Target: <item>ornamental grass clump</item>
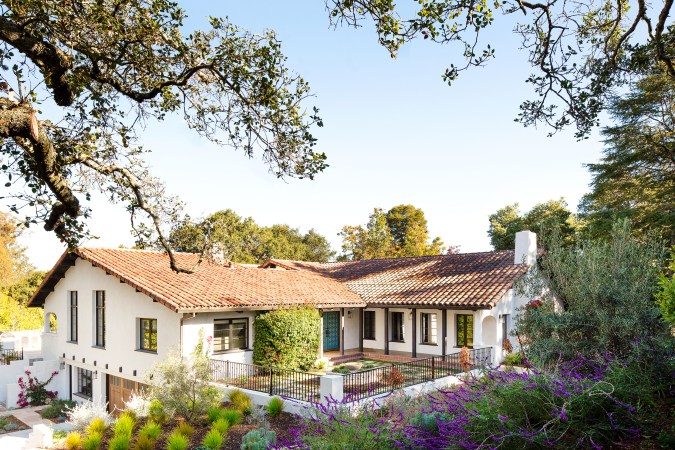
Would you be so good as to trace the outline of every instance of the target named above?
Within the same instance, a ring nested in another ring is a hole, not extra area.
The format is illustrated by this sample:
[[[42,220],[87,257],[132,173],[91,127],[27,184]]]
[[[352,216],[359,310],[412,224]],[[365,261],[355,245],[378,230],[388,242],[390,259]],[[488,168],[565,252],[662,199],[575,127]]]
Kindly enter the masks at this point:
[[[244,392],[240,390],[236,389],[229,392],[228,399],[232,405],[234,409],[235,409],[243,414],[248,414],[252,407],[252,402],[249,396]]]
[[[208,420],[212,423],[221,418],[224,411],[221,407],[210,407],[212,408],[208,408],[207,413]]]
[[[279,415],[283,412],[284,404],[284,400],[279,397],[273,397],[266,406],[266,411],[270,417],[275,417]]]
[[[219,449],[223,441],[223,437],[221,433],[214,429],[213,429],[207,433],[202,442],[202,445],[212,450],[216,450]]]
[[[108,443],[108,450],[129,450],[130,446],[130,438],[125,435],[117,435],[112,438]]]
[[[155,440],[160,436],[162,430],[161,425],[153,422],[147,422],[139,431],[138,433],[140,437],[146,437],[150,439]]]
[[[86,437],[82,441],[82,450],[99,450],[101,446],[102,440],[102,434],[95,432],[89,432]]]
[[[155,441],[146,436],[139,436],[136,440],[135,444],[134,445],[133,450],[153,450],[154,448]]]
[[[194,432],[195,430],[193,426],[186,422],[182,422],[176,427],[175,431],[181,434],[187,438],[189,439]]]
[[[225,419],[221,418],[212,423],[212,429],[214,429],[218,431],[221,435],[225,436],[230,426],[229,422]]]
[[[167,440],[167,450],[186,450],[188,446],[188,439],[184,436],[176,431],[174,431]]]
[[[228,408],[223,411],[221,417],[228,422],[230,426],[234,426],[240,423],[242,418],[242,413],[237,410]]]
[[[114,436],[125,436],[130,439],[133,432],[134,427],[136,423],[132,415],[127,413],[123,413],[117,420],[114,427]]]
[[[91,435],[92,434],[102,434],[104,433],[106,428],[106,424],[104,420],[99,417],[95,417],[89,424],[87,428],[87,434]]]
[[[70,432],[66,437],[64,445],[69,450],[78,450],[81,448],[82,438],[80,432]]]

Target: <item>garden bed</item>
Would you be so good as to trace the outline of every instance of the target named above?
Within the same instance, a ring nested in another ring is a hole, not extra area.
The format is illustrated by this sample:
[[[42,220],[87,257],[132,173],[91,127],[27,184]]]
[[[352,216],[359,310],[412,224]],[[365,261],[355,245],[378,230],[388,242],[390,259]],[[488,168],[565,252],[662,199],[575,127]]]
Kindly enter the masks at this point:
[[[30,428],[30,427],[12,415],[8,415],[0,417],[0,435],[17,431],[24,430]]]

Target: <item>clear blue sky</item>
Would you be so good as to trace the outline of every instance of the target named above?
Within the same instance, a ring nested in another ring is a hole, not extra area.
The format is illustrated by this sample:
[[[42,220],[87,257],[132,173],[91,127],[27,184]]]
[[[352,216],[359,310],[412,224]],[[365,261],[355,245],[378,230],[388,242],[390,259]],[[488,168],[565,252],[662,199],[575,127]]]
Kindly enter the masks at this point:
[[[232,22],[256,33],[268,28],[277,30],[289,66],[308,81],[316,95],[307,105],[319,107],[326,126],[316,131],[320,150],[327,154],[330,167],[314,180],[276,179],[258,159],[249,160],[240,152],[215,147],[192,132],[177,117],[149,127],[143,134],[143,144],[155,152],[148,158],[155,175],[164,179],[170,192],[177,194],[187,203],[190,215],[197,216],[228,208],[263,225],[286,223],[303,231],[313,228],[327,237],[338,251],[341,243],[337,235],[343,225],[365,223],[373,207],[387,208],[407,202],[425,210],[431,236],[440,236],[446,244],[460,245],[463,252],[489,250],[488,215],[504,205],[518,202],[525,211],[538,202],[565,197],[573,210],[588,187],[590,176],[582,164],[596,161],[602,148],[598,135],[578,143],[570,132],[547,138],[548,129],[524,128],[514,121],[521,101],[533,95],[524,81],[530,72],[526,53],[518,50],[519,40],[511,31],[514,18],[497,17],[498,24],[482,39],[496,47],[497,58],[486,67],[465,72],[451,88],[444,84],[440,75],[459,54],[460,49],[421,42],[406,46],[395,60],[379,46],[372,28],[331,30],[322,0],[288,1],[250,1],[242,2],[182,2],[190,17],[187,26],[205,28],[207,15],[228,16]],[[123,207],[108,207],[103,199],[95,200],[91,230],[101,238],[87,242],[92,246],[132,245],[128,220]],[[47,270],[64,250],[55,237],[34,229],[23,241],[33,264]]]

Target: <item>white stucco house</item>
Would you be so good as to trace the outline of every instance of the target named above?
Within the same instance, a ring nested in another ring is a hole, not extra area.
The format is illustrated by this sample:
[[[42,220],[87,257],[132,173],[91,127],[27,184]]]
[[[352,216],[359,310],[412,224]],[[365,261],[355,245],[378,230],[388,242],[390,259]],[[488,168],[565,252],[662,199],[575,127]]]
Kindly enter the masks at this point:
[[[110,408],[123,407],[123,401],[143,383],[144,374],[173,348],[187,356],[198,342],[201,328],[213,359],[252,363],[253,320],[259,312],[297,305],[311,305],[322,312],[320,357],[325,356],[340,362],[367,354],[394,361],[455,352],[460,347],[491,347],[494,363],[502,358],[501,345],[511,328],[516,310],[531,299],[516,296],[513,285],[537,259],[536,234],[527,231],[516,234],[516,250],[363,261],[316,263],[270,260],[259,266],[204,262],[194,274],[177,274],[170,270],[167,256],[161,252],[118,249],[82,248],[63,254],[30,301],[30,306],[44,308],[45,328],[42,336],[44,365],[58,366],[60,372],[52,384],[62,398],[108,401]],[[190,265],[198,255],[176,254],[179,264]],[[52,315],[57,320],[55,329],[49,326]],[[11,394],[8,388],[7,401],[11,407]]]

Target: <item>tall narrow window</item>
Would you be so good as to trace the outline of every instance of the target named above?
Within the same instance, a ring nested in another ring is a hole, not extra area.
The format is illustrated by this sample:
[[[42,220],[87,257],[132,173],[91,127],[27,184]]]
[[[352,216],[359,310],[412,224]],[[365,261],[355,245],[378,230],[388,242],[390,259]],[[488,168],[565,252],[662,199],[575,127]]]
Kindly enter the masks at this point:
[[[506,340],[508,339],[508,319],[509,315],[508,314],[504,314],[503,316],[502,314],[502,343]]]
[[[391,334],[391,341],[404,342],[404,312],[391,312],[391,323],[392,327]]]
[[[375,311],[364,311],[363,316],[364,323],[363,324],[364,328],[363,333],[363,338],[370,340],[376,340],[375,333]]]
[[[95,346],[100,347],[105,347],[105,291],[95,291]]]
[[[157,319],[153,319],[141,318],[140,321],[140,341],[139,348],[142,350],[157,352]]]
[[[241,319],[219,319],[214,321],[214,338],[213,343],[214,349],[214,353],[225,352],[233,350],[243,350],[248,349],[248,319],[243,318]]]
[[[69,291],[69,307],[70,311],[69,318],[69,342],[78,342],[78,291]]]
[[[78,368],[77,371],[77,394],[88,399],[92,399],[92,372],[86,369]]]
[[[421,333],[422,331],[421,342],[423,344],[428,344],[432,345],[437,344],[437,315],[434,313],[421,313]]]
[[[473,315],[458,314],[456,315],[457,329],[457,346],[460,347],[466,346],[467,347],[473,347],[473,334],[474,328],[473,319]]]

